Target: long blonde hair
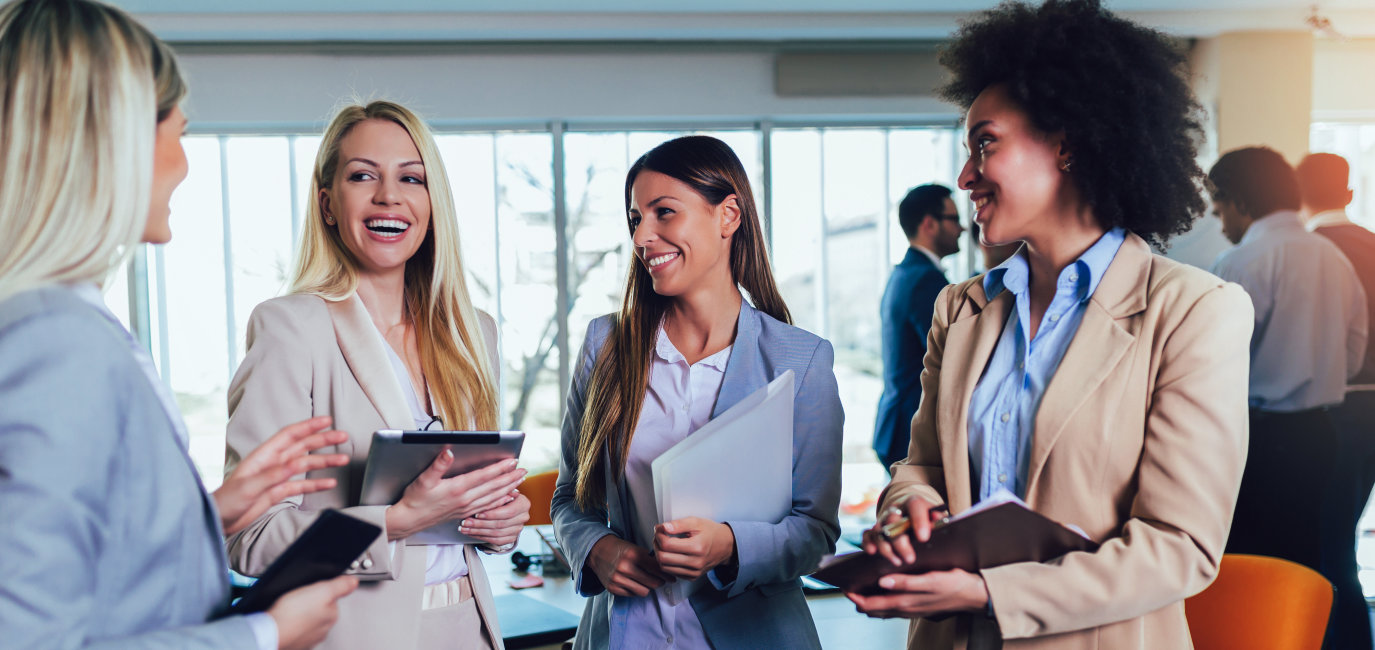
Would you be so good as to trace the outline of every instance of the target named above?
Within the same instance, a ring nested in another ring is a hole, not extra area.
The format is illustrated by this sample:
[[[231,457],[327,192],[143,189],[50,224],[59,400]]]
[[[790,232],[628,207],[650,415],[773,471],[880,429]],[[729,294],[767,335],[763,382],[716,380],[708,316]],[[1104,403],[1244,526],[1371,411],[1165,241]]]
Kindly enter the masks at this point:
[[[102,282],[125,261],[138,244],[149,217],[156,126],[181,100],[187,90],[171,50],[122,10],[89,0],[22,0],[0,7],[0,158],[0,300],[29,289],[57,283]]]
[[[424,163],[431,208],[430,226],[419,248],[406,265],[404,303],[414,325],[422,368],[441,418],[448,428],[497,429],[497,388],[477,312],[471,303],[462,263],[456,211],[445,168],[429,127],[408,109],[391,101],[374,101],[362,106],[352,105],[341,109],[327,128],[315,160],[307,212],[290,286],[291,293],[313,294],[334,302],[352,297],[358,286],[358,263],[344,244],[336,228],[326,226],[319,198],[321,191],[332,188],[338,168],[341,143],[354,126],[369,119],[387,120],[401,126],[411,137]]]
[[[606,501],[602,457],[608,457],[615,481],[622,479],[634,430],[637,425],[649,379],[649,369],[659,327],[672,301],[654,292],[650,274],[638,260],[631,263],[620,309],[614,318],[608,339],[595,359],[589,383],[585,409],[580,424],[575,495],[578,506],[584,510],[602,506]],[[747,291],[755,307],[779,321],[791,324],[791,317],[772,275],[760,220],[748,178],[739,159],[723,141],[707,136],[685,136],[661,144],[637,159],[627,174],[624,193],[626,213],[631,209],[631,191],[636,177],[643,171],[656,171],[685,183],[715,207],[734,194],[740,209],[740,226],[732,237],[729,263],[733,281]]]

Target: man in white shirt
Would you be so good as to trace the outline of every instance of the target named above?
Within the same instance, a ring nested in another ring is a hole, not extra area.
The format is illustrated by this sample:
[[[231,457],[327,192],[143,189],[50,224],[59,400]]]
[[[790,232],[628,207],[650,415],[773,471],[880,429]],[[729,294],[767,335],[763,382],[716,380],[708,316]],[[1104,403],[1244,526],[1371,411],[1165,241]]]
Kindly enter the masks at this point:
[[[1305,230],[1299,214],[1301,196],[1296,174],[1280,154],[1268,148],[1252,147],[1227,152],[1208,172],[1208,189],[1225,234],[1236,246],[1220,255],[1212,271],[1224,279],[1238,283],[1247,291],[1256,307],[1249,382],[1250,436],[1247,461],[1226,552],[1276,556],[1320,570],[1321,501],[1336,458],[1336,434],[1327,410],[1344,402],[1347,380],[1360,369],[1365,353],[1368,323],[1365,295],[1350,264],[1333,242]]]
[[[1328,493],[1322,501],[1324,523],[1322,572],[1336,587],[1337,595],[1328,632],[1328,647],[1372,650],[1372,637],[1369,613],[1358,577],[1355,544],[1358,523],[1375,482],[1375,395],[1375,345],[1368,345],[1360,371],[1348,381],[1345,401],[1330,412],[1337,434],[1337,462],[1333,470]],[[1367,296],[1368,324],[1375,321],[1375,259],[1375,233],[1351,221],[1345,211],[1354,196],[1349,184],[1349,164],[1340,156],[1329,153],[1315,153],[1307,156],[1297,165],[1297,171],[1307,229],[1332,241],[1352,265]]]

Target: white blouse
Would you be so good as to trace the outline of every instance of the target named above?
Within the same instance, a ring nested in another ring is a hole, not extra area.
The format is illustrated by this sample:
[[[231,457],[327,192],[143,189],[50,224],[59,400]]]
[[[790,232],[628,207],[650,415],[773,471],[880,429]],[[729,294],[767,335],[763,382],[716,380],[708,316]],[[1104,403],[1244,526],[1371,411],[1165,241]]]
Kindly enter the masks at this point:
[[[427,564],[424,582],[426,586],[444,583],[468,575],[468,568],[461,544],[427,545]],[[403,360],[383,338],[383,344],[414,421],[416,429],[423,430],[430,422],[432,418],[421,405],[416,389],[412,383],[408,370]],[[433,410],[433,402],[431,397],[431,407]]]
[[[660,327],[645,398],[631,443],[625,477],[631,501],[630,522],[635,539],[629,541],[646,548],[652,548],[654,527],[658,522],[651,468],[652,461],[709,421],[721,386],[732,345],[690,366]],[[611,647],[662,648],[711,648],[689,601],[685,600],[676,605],[670,604],[661,590],[643,598],[615,598],[612,607],[624,608],[626,625],[623,629],[611,629]]]

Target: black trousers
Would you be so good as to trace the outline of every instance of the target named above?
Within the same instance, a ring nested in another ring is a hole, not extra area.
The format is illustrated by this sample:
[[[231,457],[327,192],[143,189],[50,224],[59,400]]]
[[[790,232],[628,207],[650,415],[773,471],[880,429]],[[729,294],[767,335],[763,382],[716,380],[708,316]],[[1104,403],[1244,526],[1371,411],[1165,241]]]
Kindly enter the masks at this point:
[[[1325,408],[1288,413],[1272,413],[1253,409],[1250,414],[1250,434],[1247,459],[1226,552],[1271,556],[1293,561],[1321,571],[1323,501],[1336,456],[1336,436],[1333,424]]]
[[[1375,482],[1375,391],[1350,392],[1341,406],[1333,409],[1330,414],[1336,431],[1337,455],[1324,504],[1324,523],[1322,547],[1322,572],[1336,588],[1336,599],[1328,631],[1328,647],[1355,650],[1372,650],[1370,615],[1358,578],[1356,543],[1358,524]]]

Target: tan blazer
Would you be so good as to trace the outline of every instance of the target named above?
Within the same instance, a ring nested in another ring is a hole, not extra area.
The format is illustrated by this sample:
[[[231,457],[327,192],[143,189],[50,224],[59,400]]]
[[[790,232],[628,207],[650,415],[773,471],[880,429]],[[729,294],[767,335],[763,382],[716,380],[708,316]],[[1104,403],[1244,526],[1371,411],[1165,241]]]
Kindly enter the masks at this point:
[[[1152,254],[1142,238],[1129,235],[1088,303],[1081,325],[1046,391],[1035,421],[1025,499],[1032,508],[1056,520],[1078,526],[1103,545],[1095,553],[1077,552],[1051,562],[1008,565],[982,571],[1006,648],[1111,649],[1191,648],[1182,600],[1205,588],[1215,575],[1228,532],[1246,456],[1248,427],[1247,383],[1253,308],[1243,289],[1205,272]],[[917,494],[959,513],[973,505],[967,424],[970,399],[1015,302],[1009,291],[988,302],[980,277],[947,288],[938,299],[922,379],[924,398],[913,420],[909,457],[893,466],[893,480],[880,501],[883,509]],[[908,648],[965,648],[976,614],[912,622]]]
[[[413,429],[415,424],[380,337],[358,296],[332,303],[314,295],[289,295],[264,302],[255,309],[249,322],[246,356],[230,385],[226,471],[283,425],[317,416],[332,415],[334,427],[350,434],[350,439],[329,453],[346,453],[352,458],[349,466],[312,473],[312,477],[334,476],[338,482],[335,489],[284,500],[226,542],[231,568],[248,575],[259,575],[326,508],[336,508],[385,528],[384,506],[356,506],[373,431],[386,428]],[[413,648],[462,648],[477,645],[484,626],[491,646],[501,648],[501,638],[490,588],[475,546],[464,547],[475,595],[476,617],[471,602],[421,612],[421,602],[426,566],[426,547],[398,544],[393,558],[384,533],[366,552],[359,568],[349,572],[362,580],[358,591],[339,602],[339,620],[321,647],[334,649]],[[488,350],[496,354],[496,327],[489,315],[479,314]],[[434,630],[457,631],[441,645],[431,640]]]

